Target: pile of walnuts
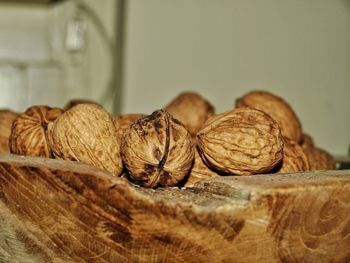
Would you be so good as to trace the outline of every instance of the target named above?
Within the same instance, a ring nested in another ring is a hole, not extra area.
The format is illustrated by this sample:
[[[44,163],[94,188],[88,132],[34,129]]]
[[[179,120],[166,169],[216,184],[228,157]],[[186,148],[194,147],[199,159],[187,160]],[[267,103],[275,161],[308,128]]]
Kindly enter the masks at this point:
[[[125,175],[132,182],[145,187],[170,186],[190,186],[200,180],[221,175],[251,175],[265,173],[292,173],[304,171],[335,169],[335,162],[332,156],[324,150],[316,147],[311,137],[303,132],[299,119],[288,103],[280,97],[265,91],[253,91],[237,99],[233,109],[216,115],[213,106],[197,93],[191,92],[182,93],[162,109],[154,111],[151,115],[139,114],[130,114],[113,116],[104,110],[99,104],[89,101],[72,101],[63,109],[40,106],[33,106],[20,114],[5,110],[0,111],[0,152],[8,152],[16,154],[77,161],[87,163],[110,172],[117,176]]]

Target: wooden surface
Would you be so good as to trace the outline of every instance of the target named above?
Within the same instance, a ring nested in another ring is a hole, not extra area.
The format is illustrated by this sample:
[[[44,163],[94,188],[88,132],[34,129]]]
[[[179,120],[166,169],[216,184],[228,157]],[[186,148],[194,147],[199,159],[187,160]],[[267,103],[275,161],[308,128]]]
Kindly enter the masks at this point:
[[[133,187],[125,180],[87,165],[64,161],[0,154],[0,262],[21,263],[78,262],[344,262],[350,262],[350,170],[278,175],[261,175],[241,177],[217,177],[198,183],[194,187],[185,189],[171,188],[153,190]]]

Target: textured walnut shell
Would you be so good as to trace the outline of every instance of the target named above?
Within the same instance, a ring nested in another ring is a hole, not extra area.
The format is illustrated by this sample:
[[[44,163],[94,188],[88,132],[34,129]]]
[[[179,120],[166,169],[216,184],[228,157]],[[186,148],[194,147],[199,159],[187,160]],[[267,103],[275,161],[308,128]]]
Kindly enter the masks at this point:
[[[22,155],[35,156],[50,158],[52,155],[50,147],[47,140],[47,129],[48,125],[54,121],[58,117],[62,114],[62,110],[58,108],[53,108],[46,106],[32,106],[23,113],[18,116],[14,121],[12,127],[11,134],[9,142],[10,148],[11,153]]]
[[[336,162],[331,154],[330,154],[325,150],[315,147],[309,147],[304,149],[305,152],[308,157],[310,164],[310,170],[314,171],[317,170],[332,170],[336,169]]]
[[[186,182],[184,183],[184,187],[188,187],[193,186],[196,182],[218,176],[220,175],[216,172],[212,170],[205,164],[198,151],[198,150],[197,146],[195,150],[195,155],[194,162],[189,174],[186,179]]]
[[[294,141],[285,138],[284,143],[283,155],[283,159],[280,168],[278,169],[278,173],[292,173],[297,172],[306,171],[310,170],[310,167],[309,160],[303,149],[299,144]]]
[[[183,92],[172,101],[164,109],[169,112],[173,117],[181,121],[189,132],[194,136],[200,130],[203,125],[214,113],[214,107],[206,100],[198,94],[193,92]]]
[[[98,105],[102,107],[100,104],[94,101],[86,99],[74,99],[70,100],[66,105],[65,104],[64,111],[66,111],[75,106],[79,104],[93,104]]]
[[[132,179],[141,185],[146,187],[167,186],[173,186],[179,183],[188,173],[192,165],[194,157],[194,150],[189,132],[185,128],[179,121],[175,119],[168,113],[162,110],[157,110],[150,115],[140,119],[133,123],[124,136],[122,142],[122,159]]]
[[[48,135],[50,145],[54,156],[61,159],[78,161],[93,165],[99,168],[110,172],[118,176],[121,174],[123,168],[120,153],[120,141],[116,135],[116,131],[111,116],[101,107],[94,104],[78,104],[61,115],[54,123],[50,125]]]
[[[302,138],[302,130],[300,122],[297,116],[289,104],[282,98],[268,92],[264,91],[254,91],[247,94],[236,100],[236,107],[246,107],[255,108],[265,112],[268,114],[277,122],[281,129],[283,136],[299,143]]]
[[[242,175],[247,175],[268,172],[281,161],[283,154],[283,140],[279,126],[269,115],[259,110],[248,108],[239,108],[218,115],[210,119],[200,131],[197,136],[197,140],[200,154],[208,166],[223,173]]]
[[[11,130],[13,122],[16,118],[18,114],[9,110],[0,110],[0,152],[3,153],[10,153],[9,140],[11,134]]]
[[[314,141],[313,140],[311,136],[307,134],[303,133],[302,136],[301,144],[300,145],[304,148],[311,148],[315,147]]]
[[[117,131],[118,135],[118,136],[122,137],[125,132],[130,128],[131,124],[138,120],[138,119],[142,118],[146,116],[145,114],[126,114],[122,115],[118,115],[113,117],[113,121]]]

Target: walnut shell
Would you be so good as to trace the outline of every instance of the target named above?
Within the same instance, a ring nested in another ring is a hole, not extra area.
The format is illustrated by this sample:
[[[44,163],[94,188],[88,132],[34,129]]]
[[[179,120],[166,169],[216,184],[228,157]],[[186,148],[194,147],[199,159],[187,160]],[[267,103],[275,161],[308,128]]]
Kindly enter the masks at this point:
[[[285,138],[284,143],[283,155],[283,159],[280,167],[278,171],[276,172],[281,173],[292,173],[297,172],[306,171],[310,170],[310,167],[309,160],[302,147],[294,141]]]
[[[98,105],[102,107],[100,104],[94,101],[86,99],[73,99],[69,101],[64,107],[64,111],[66,111],[75,106],[79,104],[93,104]]]
[[[182,123],[175,119],[167,112],[163,110],[157,110],[150,115],[140,119],[133,123],[124,136],[122,142],[122,159],[132,179],[145,187],[168,186],[173,186],[179,183],[188,173],[192,165],[194,157],[194,150],[189,132],[185,128]]]
[[[242,97],[236,100],[236,108],[242,107],[246,107],[255,108],[262,111],[266,112],[268,114],[277,122],[281,129],[283,136],[299,143],[302,138],[302,131],[301,124],[297,116],[289,104],[282,98],[268,92],[264,91],[253,91],[248,93]]]
[[[18,114],[9,110],[0,110],[0,152],[3,153],[10,153],[9,140],[11,134],[11,130],[13,122],[16,118]]]
[[[113,117],[113,121],[117,130],[118,136],[122,137],[125,132],[130,128],[131,124],[138,120],[138,119],[142,118],[146,116],[145,114],[125,114],[123,115],[118,115]]]
[[[197,140],[200,154],[208,166],[223,173],[242,175],[247,175],[268,172],[281,161],[283,154],[283,140],[279,126],[270,116],[263,112],[255,109],[247,108],[239,108],[218,115],[210,119],[200,131],[197,136]]]
[[[310,148],[308,147],[312,148],[315,147],[314,141],[313,140],[311,136],[305,133],[303,133],[302,136],[301,144],[300,145],[304,148]]]
[[[335,170],[336,168],[336,162],[332,155],[325,150],[320,148],[314,147],[308,147],[304,149],[305,152],[308,157],[310,164],[310,170],[314,171],[317,170]]]
[[[11,153],[23,155],[44,157],[48,158],[52,157],[51,149],[48,143],[47,138],[47,129],[48,125],[54,121],[58,117],[62,114],[62,110],[58,108],[53,108],[46,106],[32,106],[14,120],[9,141],[10,149]]]
[[[120,139],[116,136],[116,132],[111,115],[101,107],[95,104],[78,104],[64,113],[50,125],[48,135],[50,145],[54,156],[61,159],[78,161],[93,165],[99,168],[110,172],[117,176],[121,174],[123,167],[120,154]]]
[[[198,94],[193,92],[183,92],[172,101],[164,109],[169,112],[173,117],[181,121],[189,132],[194,136],[200,130],[203,125],[214,113],[214,107],[206,100]]]
[[[220,175],[216,172],[212,170],[205,164],[198,151],[198,150],[197,146],[195,149],[195,153],[194,162],[189,174],[186,179],[185,184],[184,182],[184,187],[188,187],[192,186],[197,182],[214,177],[219,176]]]

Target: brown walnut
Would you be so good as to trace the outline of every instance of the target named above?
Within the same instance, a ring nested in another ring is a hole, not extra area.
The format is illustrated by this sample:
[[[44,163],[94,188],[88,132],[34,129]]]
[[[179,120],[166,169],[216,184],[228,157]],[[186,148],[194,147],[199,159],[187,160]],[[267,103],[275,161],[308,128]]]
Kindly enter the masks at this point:
[[[302,135],[302,139],[300,144],[303,148],[307,148],[311,147],[311,148],[315,147],[315,146],[314,142],[312,138],[309,134],[303,133]]]
[[[280,173],[291,173],[305,171],[309,171],[310,167],[309,160],[302,147],[294,141],[284,138],[283,159],[281,164],[277,172]]]
[[[192,165],[194,157],[194,148],[192,144],[191,137],[189,133],[181,123],[164,110],[157,110],[150,115],[142,118],[133,123],[130,128],[123,137],[122,144],[122,159],[132,179],[143,186],[153,188],[159,186],[173,186],[179,183],[188,173]]]
[[[126,114],[122,115],[118,115],[113,117],[113,121],[117,130],[118,136],[122,137],[125,132],[130,128],[131,124],[138,120],[139,119],[146,116],[145,114]]]
[[[332,170],[336,169],[336,162],[332,155],[325,150],[320,148],[314,147],[308,147],[304,149],[305,152],[308,157],[310,164],[310,170],[314,171],[317,170]]]
[[[204,125],[197,135],[197,141],[200,154],[209,167],[220,172],[225,173],[241,175],[247,175],[268,172],[281,161],[283,154],[283,140],[279,126],[269,115],[259,110],[248,108],[239,108],[217,115]]]
[[[164,109],[169,112],[173,117],[181,121],[189,132],[194,136],[200,130],[203,125],[214,113],[214,107],[206,100],[198,94],[193,92],[183,92],[172,101]]]
[[[282,98],[268,92],[264,91],[253,91],[246,94],[240,98],[236,99],[236,108],[242,107],[246,107],[255,108],[259,110],[263,111],[268,114],[277,122],[281,129],[283,136],[288,138],[299,143],[302,138],[302,131],[301,124],[297,116],[289,104]]]
[[[9,141],[10,149],[11,153],[22,155],[45,157],[48,158],[52,157],[51,149],[48,143],[47,138],[47,129],[48,125],[54,121],[57,117],[61,115],[63,111],[58,108],[53,108],[46,106],[32,106],[14,120]]]
[[[110,172],[117,176],[121,174],[123,168],[120,153],[120,141],[116,134],[116,130],[113,123],[112,118],[103,108],[95,104],[78,104],[64,113],[49,126],[48,138],[54,156],[61,159],[78,161],[93,165],[99,168]]]
[[[192,186],[197,182],[214,177],[219,176],[219,174],[211,169],[205,164],[198,151],[198,150],[197,146],[195,150],[195,155],[194,162],[189,174],[186,179],[185,184],[184,182],[184,187],[188,187]]]
[[[84,99],[73,99],[69,101],[64,107],[64,111],[66,111],[75,106],[79,104],[93,104],[98,105],[102,107],[100,104],[92,100]]]
[[[16,118],[18,114],[9,110],[0,110],[0,152],[3,153],[8,153],[10,152],[9,143],[9,139],[11,134],[11,130],[13,122]]]

